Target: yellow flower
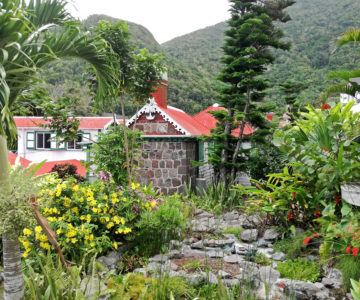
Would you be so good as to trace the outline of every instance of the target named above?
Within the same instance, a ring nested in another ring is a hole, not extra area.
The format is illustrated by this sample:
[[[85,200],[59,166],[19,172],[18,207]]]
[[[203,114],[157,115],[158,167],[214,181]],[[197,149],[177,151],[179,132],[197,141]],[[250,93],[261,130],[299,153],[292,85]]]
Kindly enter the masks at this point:
[[[96,200],[92,200],[90,203],[91,206],[95,206],[97,204]]]
[[[89,223],[91,222],[91,216],[89,213],[87,216],[87,221],[86,219],[87,223]]]
[[[89,239],[91,242],[94,238],[93,234],[91,234],[89,238]]]
[[[93,247],[95,246],[95,243],[90,243],[90,246]]]
[[[116,193],[112,193],[110,196],[113,198],[116,198],[117,196],[117,194]]]
[[[56,233],[57,235],[58,233],[58,235],[62,233],[62,229],[61,228],[57,230]]]
[[[131,228],[125,228],[124,233],[125,234],[130,233],[132,231]]]
[[[36,232],[40,233],[42,231],[42,227],[40,226],[36,226],[35,229]]]
[[[121,199],[125,202],[127,201],[127,198],[125,198]]]
[[[72,187],[72,191],[77,192],[79,190],[79,186],[77,185],[76,185]]]
[[[76,236],[76,231],[75,230],[71,230],[66,233],[66,237],[70,238]]]
[[[28,256],[28,252],[25,252],[22,254],[23,258],[29,257]]]
[[[92,211],[95,213],[97,213],[98,209],[96,208],[92,208]]]
[[[25,236],[28,236],[32,234],[32,231],[29,229],[28,228],[24,228],[23,232]]]
[[[47,250],[51,249],[50,248],[50,245],[46,242],[41,242],[40,245],[41,247]]]
[[[104,195],[103,198],[104,200],[108,200],[108,196],[106,195]]]
[[[112,223],[111,221],[109,224],[108,222],[107,228],[109,229],[113,227],[114,225],[113,221]]]
[[[76,238],[72,238],[71,241],[74,245],[78,240]]]
[[[118,248],[118,244],[115,242],[114,241],[113,246],[116,250]]]
[[[48,239],[46,235],[40,234],[39,236],[39,240],[42,242],[46,242]]]

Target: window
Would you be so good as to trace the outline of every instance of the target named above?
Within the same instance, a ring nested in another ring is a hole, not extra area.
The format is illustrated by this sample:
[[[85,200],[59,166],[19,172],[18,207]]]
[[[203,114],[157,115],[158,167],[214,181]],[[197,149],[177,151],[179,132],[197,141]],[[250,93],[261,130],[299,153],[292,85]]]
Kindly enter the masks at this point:
[[[51,135],[50,133],[42,132],[37,132],[36,135],[36,149],[51,149]]]
[[[67,148],[70,150],[80,150],[82,149],[82,145],[78,143],[81,143],[83,139],[82,136],[82,134],[79,134],[77,138],[77,139],[67,143]]]

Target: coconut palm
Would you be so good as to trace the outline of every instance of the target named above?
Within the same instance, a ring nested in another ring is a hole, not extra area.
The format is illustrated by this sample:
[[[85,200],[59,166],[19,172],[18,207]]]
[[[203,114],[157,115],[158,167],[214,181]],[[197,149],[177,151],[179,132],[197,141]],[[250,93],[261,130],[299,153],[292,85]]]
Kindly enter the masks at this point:
[[[357,91],[360,91],[360,87],[358,83],[350,80],[354,78],[360,77],[360,69],[351,71],[345,70],[339,70],[330,72],[327,78],[329,80],[337,80],[341,82],[330,85],[326,90],[320,97],[320,102],[324,102],[328,97],[335,94],[342,93],[354,96]],[[337,46],[340,47],[347,44],[353,44],[354,47],[357,47],[360,43],[360,29],[352,28],[346,31],[342,36],[338,37],[337,42]]]
[[[65,10],[66,0],[31,0],[29,4],[21,0],[0,0],[0,109],[1,113],[0,126],[0,193],[11,194],[11,182],[9,182],[9,172],[7,156],[7,138],[14,138],[16,134],[16,128],[12,114],[12,110],[24,90],[39,80],[36,76],[38,70],[47,64],[59,58],[68,57],[77,57],[85,60],[92,65],[98,78],[98,100],[106,94],[106,90],[112,83],[112,70],[105,58],[105,42],[97,37],[91,37],[88,32],[83,32],[78,25]],[[24,287],[21,266],[21,256],[17,239],[9,238],[13,235],[5,234],[2,239],[3,243],[4,267],[4,279],[5,299],[22,299],[24,294]]]

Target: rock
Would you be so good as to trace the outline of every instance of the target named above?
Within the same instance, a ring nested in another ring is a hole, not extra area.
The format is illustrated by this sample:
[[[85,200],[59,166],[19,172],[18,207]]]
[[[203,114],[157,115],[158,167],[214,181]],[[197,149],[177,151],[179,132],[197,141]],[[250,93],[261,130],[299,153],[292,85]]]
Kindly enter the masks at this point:
[[[207,256],[211,258],[223,258],[224,256],[224,252],[222,251],[216,251],[212,250],[208,252],[207,251]]]
[[[205,279],[205,281],[209,282],[211,284],[218,284],[218,279],[216,275],[215,275],[211,272],[207,274],[208,273],[202,272],[201,275],[202,273]]]
[[[351,293],[346,293],[346,298],[349,299],[354,299]]]
[[[194,211],[194,215],[196,216],[202,214],[204,211],[201,209],[197,209]]]
[[[193,249],[202,249],[204,248],[204,244],[202,240],[199,241],[191,244],[190,247]]]
[[[269,266],[265,266],[259,268],[260,277],[261,281],[265,283],[270,286],[271,285],[273,285],[280,277],[280,272],[274,269]]]
[[[340,289],[343,287],[342,274],[340,270],[335,268],[329,268],[328,266],[324,266],[323,268],[325,275],[325,277],[332,280],[333,282],[333,288],[336,289]]]
[[[166,261],[164,264],[164,270],[167,271],[175,271],[179,270],[179,266],[176,264],[170,261]]]
[[[203,280],[205,280],[203,275],[201,274],[185,274],[183,277],[187,279],[191,285],[199,285],[205,281]]]
[[[215,244],[215,240],[213,239],[207,239],[203,240],[204,245],[208,247],[216,247]]]
[[[117,268],[117,262],[120,260],[121,256],[117,251],[110,251],[106,256],[102,256],[97,259],[97,261],[104,265],[104,266],[107,271],[114,270]]]
[[[264,248],[268,247],[269,242],[264,240],[265,239],[261,238],[257,241],[257,246],[260,248]]]
[[[235,285],[239,284],[239,280],[237,279],[222,279],[221,281],[223,285],[230,288]]]
[[[249,242],[256,241],[258,236],[258,230],[256,229],[245,229],[241,234],[241,240],[246,241],[244,242]]]
[[[274,229],[267,229],[265,232],[263,237],[265,240],[272,241],[276,240],[279,236],[279,233]]]
[[[234,211],[227,213],[223,216],[223,220],[226,221],[231,221],[238,220],[239,218],[239,213],[237,211]]]
[[[325,287],[329,288],[333,288],[335,284],[333,280],[333,279],[325,277],[324,277],[321,282]]]
[[[283,252],[276,252],[272,255],[272,259],[278,261],[284,261],[286,256]]]
[[[183,255],[184,253],[184,257],[191,257],[204,258],[205,256],[205,252],[200,250],[194,250],[190,249],[188,250],[184,250]]]
[[[191,244],[195,243],[199,241],[200,240],[194,237],[190,237],[192,238],[189,238],[189,243]]]
[[[256,249],[254,245],[242,243],[236,243],[234,244],[235,252],[236,254],[245,255],[250,251],[254,250]]]
[[[177,240],[171,240],[169,244],[169,247],[172,251],[172,249],[178,249],[182,247],[182,242]]]
[[[169,257],[169,259],[179,259],[183,257],[184,256],[180,251],[176,250],[171,250],[168,255]]]
[[[305,258],[309,261],[315,261],[316,259],[317,258],[313,255],[309,255]]]
[[[261,254],[265,256],[267,258],[271,259],[273,255],[273,250],[274,252],[273,248],[260,248],[258,249],[257,250],[257,254]]]
[[[239,262],[244,260],[245,259],[241,256],[236,254],[228,256],[226,256],[224,258],[224,262],[232,264],[238,264]]]
[[[102,300],[110,298],[109,297],[108,293],[99,297],[98,298],[99,292],[99,288],[101,293],[104,293],[106,291],[107,287],[104,282],[100,281],[98,277],[89,276],[82,279],[80,285],[80,289],[84,292],[86,300],[87,299],[98,299]]]
[[[149,260],[152,262],[161,263],[165,263],[168,259],[169,258],[168,255],[164,254],[160,254],[155,256],[150,258]]]
[[[219,277],[222,279],[229,279],[233,277],[228,273],[222,270],[219,270],[218,274],[218,278]]]
[[[248,229],[252,229],[257,228],[261,225],[262,221],[260,217],[257,215],[241,215],[239,219],[239,223],[241,227]]]
[[[213,215],[207,212],[203,212],[197,215],[198,220],[199,219],[212,218],[213,216]]]
[[[211,233],[215,231],[215,228],[209,227],[208,225],[201,223],[197,223],[199,224],[195,224],[192,228],[193,231],[198,232],[202,232]]]
[[[203,242],[204,246],[211,247],[215,248],[216,247],[222,248],[228,246],[232,246],[235,241],[234,239],[221,240],[217,240],[211,239],[210,240],[206,239]]]
[[[331,299],[329,292],[326,288],[320,288],[315,284],[310,282],[306,282],[290,279],[278,279],[274,285],[280,287],[280,284],[283,284],[283,289],[285,294],[293,299],[300,300],[327,300]]]
[[[236,236],[233,234],[221,234],[227,239],[231,239],[235,241],[236,240],[237,240]]]
[[[133,270],[133,273],[137,273],[145,275],[147,274],[146,270],[143,268],[135,268],[137,269]]]
[[[155,262],[150,262],[146,267],[145,269],[149,272],[152,273],[161,271],[162,265],[162,264]]]

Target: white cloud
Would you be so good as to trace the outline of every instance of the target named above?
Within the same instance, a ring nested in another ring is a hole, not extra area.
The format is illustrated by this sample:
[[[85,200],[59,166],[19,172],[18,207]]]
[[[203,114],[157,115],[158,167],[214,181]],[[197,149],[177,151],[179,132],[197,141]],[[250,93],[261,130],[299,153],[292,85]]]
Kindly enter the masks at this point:
[[[72,0],[68,8],[74,16],[83,19],[92,14],[105,14],[117,18],[141,24],[151,31],[157,41],[162,43],[175,37],[218,23],[227,19],[230,15],[228,11],[229,7],[228,0]]]

